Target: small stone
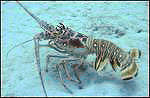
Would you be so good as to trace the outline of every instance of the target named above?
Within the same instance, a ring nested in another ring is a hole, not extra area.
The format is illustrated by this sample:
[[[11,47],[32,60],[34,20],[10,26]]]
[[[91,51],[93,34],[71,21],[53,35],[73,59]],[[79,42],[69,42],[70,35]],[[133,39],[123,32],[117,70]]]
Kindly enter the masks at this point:
[[[98,31],[98,27],[96,25],[92,31]]]
[[[141,29],[136,32],[139,33],[140,33],[144,30]]]

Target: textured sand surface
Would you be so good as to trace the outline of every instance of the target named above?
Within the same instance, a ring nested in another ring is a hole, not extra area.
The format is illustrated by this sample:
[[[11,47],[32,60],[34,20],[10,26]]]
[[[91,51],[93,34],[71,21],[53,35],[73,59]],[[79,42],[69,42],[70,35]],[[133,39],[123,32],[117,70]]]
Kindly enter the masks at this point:
[[[96,38],[109,40],[113,42],[122,48],[126,49],[127,51],[132,48],[139,48],[143,53],[143,55],[139,61],[140,69],[138,75],[135,79],[129,81],[125,81],[121,80],[119,76],[111,69],[98,76],[98,74],[91,69],[87,69],[81,76],[81,81],[82,79],[84,85],[83,89],[78,89],[77,84],[67,81],[65,82],[68,86],[74,93],[73,95],[69,94],[63,87],[55,76],[54,72],[50,72],[47,74],[44,73],[46,57],[46,54],[50,53],[53,54],[57,54],[59,53],[51,49],[45,48],[41,48],[40,51],[42,71],[47,92],[49,96],[148,96],[148,28],[148,9],[147,2],[22,2],[23,5],[27,7],[30,11],[36,15],[41,19],[46,21],[51,24],[56,25],[61,22],[70,27],[75,31],[80,32],[89,36],[92,36]],[[34,43],[32,42],[27,43],[15,49],[10,53],[6,63],[6,55],[9,49],[15,45],[22,42],[30,39],[37,33],[42,31],[38,24],[15,2],[2,2],[2,7],[2,44],[2,96],[44,96],[36,66],[35,67],[34,48]],[[50,64],[52,66],[57,62],[54,58],[54,62]]]

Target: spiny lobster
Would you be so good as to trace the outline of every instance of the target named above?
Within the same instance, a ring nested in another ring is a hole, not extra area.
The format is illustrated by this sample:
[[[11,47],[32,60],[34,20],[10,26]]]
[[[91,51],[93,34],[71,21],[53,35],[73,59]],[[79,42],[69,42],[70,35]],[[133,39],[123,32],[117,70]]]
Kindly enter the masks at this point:
[[[43,89],[46,96],[47,96],[47,93],[44,85],[43,80],[41,73],[40,60],[39,52],[39,48],[43,46],[44,47],[48,47],[53,49],[61,53],[66,54],[67,54],[66,56],[52,55],[48,54],[46,60],[46,72],[48,72],[48,68],[49,58],[51,57],[60,58],[62,59],[60,63],[56,65],[56,68],[58,72],[62,84],[68,91],[68,92],[72,93],[72,91],[65,85],[63,80],[62,77],[61,73],[59,69],[63,66],[64,69],[67,75],[68,79],[72,80],[73,81],[77,82],[76,80],[71,79],[71,77],[68,72],[68,70],[65,63],[69,61],[78,61],[78,60],[82,63],[79,65],[83,65],[83,60],[80,58],[84,58],[87,50],[85,49],[83,45],[80,41],[83,41],[88,37],[80,33],[76,32],[71,29],[67,27],[66,27],[61,23],[55,27],[42,20],[41,20],[24,7],[19,1],[15,1],[31,16],[32,16],[33,19],[36,20],[36,21],[44,31],[44,32],[39,33],[34,36],[33,39],[28,40],[13,47],[8,51],[7,55],[6,59],[7,58],[9,54],[14,48],[26,43],[34,40],[35,48],[35,53],[36,65],[37,65],[40,78],[42,86]],[[78,83],[81,84],[81,82],[78,76],[77,70],[75,69],[81,66],[77,66],[78,64],[73,64],[76,65],[74,68],[73,66],[75,73],[75,75],[78,80]],[[43,40],[48,40],[48,44],[45,45],[41,45],[39,42]],[[66,46],[67,44],[67,48]],[[80,88],[82,88],[81,86]]]
[[[122,79],[128,79],[136,75],[138,68],[136,61],[136,57],[140,57],[140,53],[141,53],[138,49],[134,49],[129,53],[124,52],[124,51],[111,42],[106,40],[94,39],[91,38],[81,33],[76,32],[69,28],[64,26],[61,22],[59,25],[55,27],[54,26],[49,24],[42,20],[41,20],[26,9],[21,3],[17,1],[17,2],[29,15],[33,17],[44,31],[44,32],[39,33],[34,36],[33,39],[29,40],[15,46],[8,51],[7,55],[7,57],[11,50],[20,45],[28,42],[34,40],[35,46],[35,53],[36,63],[38,67],[38,70],[42,86],[43,89],[46,96],[47,96],[47,93],[44,85],[43,80],[41,73],[40,63],[39,48],[41,46],[45,46],[53,49],[61,53],[68,54],[65,56],[60,56],[47,54],[46,69],[46,73],[48,70],[49,57],[63,58],[60,63],[56,65],[56,68],[59,74],[60,79],[62,84],[68,91],[68,92],[72,93],[72,91],[65,85],[63,80],[61,76],[60,67],[63,67],[66,73],[68,78],[73,81],[75,81],[71,79],[70,73],[69,75],[68,70],[66,67],[66,62],[75,60],[81,62],[80,64],[74,64],[77,65],[73,68],[78,68],[82,65],[88,54],[94,53],[96,54],[96,58],[94,67],[96,71],[101,71],[104,67],[107,61],[110,61],[114,70],[115,70],[115,68],[119,66],[121,68],[122,74]],[[77,78],[79,85],[81,82],[77,70],[74,70],[76,78]],[[48,40],[48,44],[46,45],[41,45],[38,43],[42,40]]]

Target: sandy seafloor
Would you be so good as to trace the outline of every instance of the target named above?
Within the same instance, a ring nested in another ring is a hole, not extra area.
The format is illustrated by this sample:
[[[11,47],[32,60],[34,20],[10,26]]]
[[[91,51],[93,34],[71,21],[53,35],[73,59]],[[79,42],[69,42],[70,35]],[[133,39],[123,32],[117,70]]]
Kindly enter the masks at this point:
[[[79,89],[75,83],[69,81],[65,81],[68,87],[72,90],[73,94],[68,93],[59,82],[51,68],[49,68],[49,73],[44,72],[45,67],[46,55],[48,53],[57,55],[59,53],[52,49],[44,48],[40,49],[41,58],[42,74],[48,95],[49,96],[148,96],[148,28],[148,6],[147,2],[22,2],[23,5],[27,7],[30,11],[42,19],[56,26],[59,22],[63,22],[66,26],[71,27],[74,31],[83,33],[89,36],[93,36],[100,39],[106,39],[111,41],[127,51],[132,48],[136,48],[140,49],[143,53],[142,57],[139,60],[139,71],[137,77],[131,80],[127,81],[123,81],[112,69],[104,71],[99,75],[91,69],[87,68],[85,72],[81,75],[81,79],[83,83],[83,89]],[[35,34],[42,31],[38,24],[15,2],[3,2],[2,5],[2,55],[2,96],[44,96],[36,66],[35,67],[34,48],[34,41],[25,44],[15,49],[10,53],[6,63],[6,55],[9,49],[15,45],[22,42],[32,38]],[[54,66],[55,63],[58,63],[59,59],[55,60],[48,66]],[[88,57],[87,61],[92,60]]]

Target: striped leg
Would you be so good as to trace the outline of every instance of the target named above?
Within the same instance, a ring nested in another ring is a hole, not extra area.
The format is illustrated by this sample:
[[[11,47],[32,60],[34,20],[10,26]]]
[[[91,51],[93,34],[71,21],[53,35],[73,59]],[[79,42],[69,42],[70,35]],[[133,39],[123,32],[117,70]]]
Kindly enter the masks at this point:
[[[62,77],[62,75],[60,71],[61,70],[63,70],[58,68],[62,67],[57,64],[56,66],[57,72],[58,72],[61,83],[64,87],[69,93],[73,94],[73,92],[66,86]]]

